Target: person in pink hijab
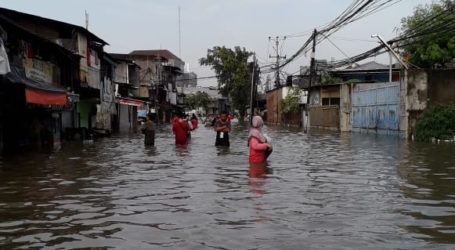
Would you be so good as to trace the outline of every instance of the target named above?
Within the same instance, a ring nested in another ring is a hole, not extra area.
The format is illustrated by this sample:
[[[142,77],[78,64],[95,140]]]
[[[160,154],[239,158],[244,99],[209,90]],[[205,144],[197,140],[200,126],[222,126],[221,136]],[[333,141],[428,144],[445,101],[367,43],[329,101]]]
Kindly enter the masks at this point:
[[[250,129],[248,138],[249,152],[249,163],[254,164],[265,163],[268,157],[272,151],[272,146],[268,143],[266,138],[262,132],[262,128],[264,123],[260,116],[254,116],[252,120],[252,124]]]

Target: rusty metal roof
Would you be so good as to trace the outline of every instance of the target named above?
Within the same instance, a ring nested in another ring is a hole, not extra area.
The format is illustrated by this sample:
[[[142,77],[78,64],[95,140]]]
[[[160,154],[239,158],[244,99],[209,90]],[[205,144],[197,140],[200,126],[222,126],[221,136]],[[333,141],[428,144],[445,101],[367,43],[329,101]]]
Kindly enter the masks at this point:
[[[52,27],[61,32],[67,32],[71,33],[72,29],[76,30],[86,35],[90,39],[95,42],[105,45],[109,44],[103,40],[83,27],[76,25],[39,16],[22,12],[17,11],[0,7],[0,14],[10,18],[14,20],[19,20],[27,18],[33,19],[34,22],[40,22]],[[29,31],[33,33],[33,31]]]
[[[173,60],[171,59],[183,61],[181,59],[168,50],[164,50],[166,49],[162,50],[135,50],[129,53],[130,55],[135,56],[146,56],[159,57],[163,58],[167,60]]]

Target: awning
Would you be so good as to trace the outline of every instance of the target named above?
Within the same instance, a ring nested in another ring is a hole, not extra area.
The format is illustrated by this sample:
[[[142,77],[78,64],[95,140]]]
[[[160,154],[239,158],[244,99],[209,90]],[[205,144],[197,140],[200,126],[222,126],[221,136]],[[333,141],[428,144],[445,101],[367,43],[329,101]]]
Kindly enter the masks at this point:
[[[7,80],[8,80],[12,83],[25,85],[25,92],[26,102],[31,104],[48,105],[56,105],[63,106],[67,105],[67,94],[65,89],[57,87],[51,85],[26,78],[25,75],[24,69],[16,65],[11,65],[11,71],[6,76]]]
[[[119,98],[118,101],[119,104],[134,106],[139,107],[143,107],[145,103],[145,102],[139,100],[127,98]]]
[[[52,92],[43,90],[39,90],[27,87],[26,86],[25,91],[26,102],[31,104],[52,105],[56,105],[63,106],[67,105],[67,97],[66,93],[56,92]]]

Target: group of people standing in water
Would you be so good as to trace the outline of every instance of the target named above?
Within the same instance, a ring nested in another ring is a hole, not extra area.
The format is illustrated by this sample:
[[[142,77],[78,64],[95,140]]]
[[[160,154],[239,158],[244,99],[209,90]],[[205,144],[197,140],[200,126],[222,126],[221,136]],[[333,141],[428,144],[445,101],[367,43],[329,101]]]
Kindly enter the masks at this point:
[[[254,116],[250,127],[247,144],[249,148],[250,175],[256,177],[260,174],[264,174],[265,163],[272,152],[273,148],[270,142],[264,134],[262,130],[264,124],[263,119],[259,116]],[[175,141],[176,145],[186,145],[191,135],[191,131],[198,129],[198,118],[193,114],[190,119],[185,113],[178,113],[171,119],[172,130],[175,136]],[[231,118],[229,117],[227,112],[222,112],[219,116],[213,123],[213,128],[216,134],[215,146],[228,147],[230,146],[229,135],[231,131]],[[146,122],[142,125],[142,131],[145,135],[145,145],[154,145],[155,132],[155,128],[152,120],[152,116],[148,114]]]

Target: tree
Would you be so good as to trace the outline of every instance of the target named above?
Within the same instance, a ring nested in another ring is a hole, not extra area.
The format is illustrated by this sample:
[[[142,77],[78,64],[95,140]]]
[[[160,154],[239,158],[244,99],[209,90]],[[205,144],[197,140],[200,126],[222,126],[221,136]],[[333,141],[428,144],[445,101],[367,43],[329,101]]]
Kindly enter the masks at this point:
[[[340,83],[342,82],[342,79],[340,78],[333,77],[333,76],[326,72],[322,74],[321,79],[321,84],[324,85],[330,85]]]
[[[301,90],[297,87],[293,87],[295,88],[291,88],[285,98],[281,100],[281,112],[286,115],[294,112],[298,112],[300,109],[300,102]]]
[[[245,48],[236,47],[233,49],[216,46],[208,50],[206,57],[200,59],[200,65],[210,66],[214,70],[217,77],[220,94],[226,97],[230,97],[232,100],[233,108],[239,109],[241,121],[246,111],[246,108],[249,104],[251,84],[251,66],[248,62],[249,57],[252,55],[252,52],[246,51]]]
[[[188,106],[195,109],[198,108],[203,108],[207,113],[208,106],[211,101],[209,96],[206,92],[196,91],[198,92],[187,95],[186,100]]]
[[[296,87],[291,87],[293,88],[290,88],[288,93],[285,98],[281,100],[281,105],[280,109],[282,113],[282,122],[286,123],[290,121],[292,116],[299,113],[300,109],[300,102],[301,92],[300,88]]]
[[[455,31],[452,25],[445,28],[432,30],[428,31],[426,35],[408,39],[402,42],[404,46],[403,54],[407,57],[409,61],[413,64],[423,68],[455,68]],[[410,34],[421,31],[426,28],[437,25],[447,26],[453,23],[455,19],[455,0],[442,0],[438,3],[433,3],[429,5],[419,5],[414,11],[413,15],[402,19],[401,31],[405,34]]]
[[[416,139],[420,141],[430,141],[432,138],[446,140],[452,140],[455,135],[455,105],[453,104],[444,105],[436,104],[437,105],[432,105],[424,111],[417,121],[416,126]]]

